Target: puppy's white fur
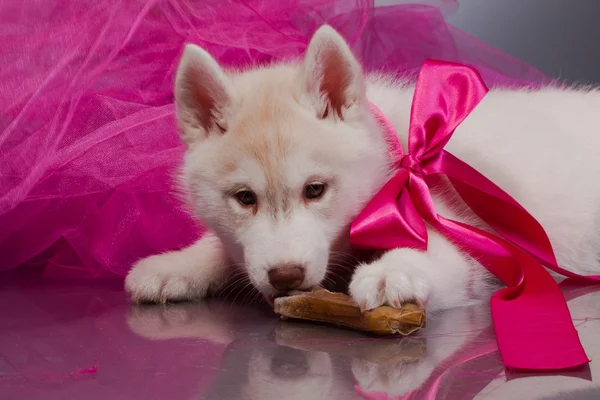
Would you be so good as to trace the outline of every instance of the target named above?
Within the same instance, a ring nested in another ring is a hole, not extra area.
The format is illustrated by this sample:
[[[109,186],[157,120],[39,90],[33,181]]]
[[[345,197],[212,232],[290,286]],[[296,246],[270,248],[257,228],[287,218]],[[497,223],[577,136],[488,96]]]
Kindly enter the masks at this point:
[[[390,162],[383,135],[367,109],[369,100],[378,106],[394,125],[405,148],[413,86],[379,75],[364,75],[346,43],[332,28],[324,26],[314,34],[303,62],[279,64],[226,73],[208,53],[193,44],[186,47],[177,74],[175,93],[178,119],[184,140],[188,145],[182,178],[192,206],[211,232],[190,248],[141,260],[128,275],[125,286],[135,300],[161,301],[200,298],[223,285],[232,264],[243,265],[252,284],[267,296],[277,292],[268,284],[267,271],[273,266],[290,263],[303,265],[307,270],[302,289],[322,284],[333,252],[350,253],[347,239],[350,222],[391,175]],[[548,87],[537,91],[493,89],[457,130],[446,148],[507,191],[541,222],[547,231],[561,266],[582,273],[599,271],[600,162],[596,159],[600,143],[597,114],[600,109],[600,91]],[[429,250],[397,249],[368,264],[358,264],[349,288],[354,299],[367,309],[415,298],[424,301],[430,311],[465,305],[491,295],[489,272],[435,231],[429,230]],[[445,185],[433,189],[437,212],[446,217],[483,226]],[[311,202],[303,198],[304,185],[315,180],[328,185],[324,197]],[[234,196],[238,189],[251,189],[257,196],[257,207],[243,207]]]

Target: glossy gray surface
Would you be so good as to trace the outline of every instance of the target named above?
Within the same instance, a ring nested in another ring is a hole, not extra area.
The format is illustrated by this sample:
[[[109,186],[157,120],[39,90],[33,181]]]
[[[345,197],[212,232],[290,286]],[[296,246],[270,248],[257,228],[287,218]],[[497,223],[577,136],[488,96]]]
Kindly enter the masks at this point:
[[[428,327],[416,336],[402,339],[371,338],[358,333],[306,323],[279,321],[264,304],[233,305],[230,300],[213,300],[205,303],[146,306],[131,306],[122,290],[120,281],[88,283],[60,283],[27,281],[1,276],[0,291],[0,399],[232,399],[396,399],[412,392],[412,399],[525,399],[600,398],[600,368],[594,360],[589,367],[561,375],[531,376],[524,374],[506,374],[497,353],[486,304],[447,312],[428,318]],[[592,360],[600,359],[600,294],[597,287],[572,287],[564,289],[585,349]]]

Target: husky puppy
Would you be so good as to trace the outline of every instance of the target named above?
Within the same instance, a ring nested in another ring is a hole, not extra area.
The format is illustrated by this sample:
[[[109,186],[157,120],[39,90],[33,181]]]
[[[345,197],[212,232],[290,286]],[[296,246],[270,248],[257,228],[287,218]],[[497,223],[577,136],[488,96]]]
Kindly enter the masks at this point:
[[[455,245],[430,228],[427,252],[403,247],[372,258],[364,258],[351,251],[348,240],[350,223],[393,173],[384,134],[369,111],[369,101],[379,107],[395,127],[406,149],[413,85],[381,74],[366,75],[344,39],[329,26],[323,26],[313,35],[303,60],[250,68],[244,71],[225,71],[204,49],[187,44],[177,71],[175,87],[176,111],[182,140],[188,145],[181,179],[193,210],[210,231],[187,249],[152,256],[138,262],[126,278],[126,288],[134,301],[158,302],[200,299],[219,290],[235,271],[243,271],[250,283],[268,300],[286,291],[310,289],[326,282],[328,272],[340,265],[353,269],[348,291],[364,310],[385,304],[398,305],[409,298],[424,302],[430,312],[465,305],[488,298],[496,286],[488,271]],[[600,91],[548,87],[537,90],[493,89],[458,128],[446,149],[494,181],[525,207],[546,229],[561,265],[579,273],[589,274],[600,271],[600,163],[597,159],[600,146]],[[432,189],[437,212],[447,217],[485,228],[457,197],[454,192],[443,184]]]

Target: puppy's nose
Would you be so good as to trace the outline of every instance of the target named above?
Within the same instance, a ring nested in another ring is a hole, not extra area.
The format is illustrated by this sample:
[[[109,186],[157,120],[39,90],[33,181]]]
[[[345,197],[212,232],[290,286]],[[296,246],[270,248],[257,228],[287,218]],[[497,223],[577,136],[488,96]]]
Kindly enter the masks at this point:
[[[304,267],[298,264],[286,264],[272,267],[268,272],[269,283],[276,289],[280,291],[289,291],[298,288],[303,283],[305,275],[305,271]]]

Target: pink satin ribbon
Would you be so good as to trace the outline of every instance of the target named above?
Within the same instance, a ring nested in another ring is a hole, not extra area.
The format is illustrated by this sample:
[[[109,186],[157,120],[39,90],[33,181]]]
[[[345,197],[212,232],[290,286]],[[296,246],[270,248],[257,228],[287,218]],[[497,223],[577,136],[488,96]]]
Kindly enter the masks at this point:
[[[491,299],[492,316],[499,349],[505,366],[518,369],[537,370],[556,370],[578,366],[589,362],[572,322],[565,300],[556,282],[542,265],[568,277],[600,281],[600,276],[580,276],[559,267],[547,235],[537,220],[510,196],[480,173],[443,149],[456,128],[476,106],[488,91],[477,71],[468,66],[436,61],[426,61],[419,74],[412,105],[407,154],[403,151],[395,130],[383,114],[372,104],[371,109],[381,126],[387,133],[391,151],[396,160],[396,173],[373,198],[353,223],[351,229],[351,243],[355,248],[381,250],[408,247],[423,250],[427,248],[426,222],[471,255],[504,283],[507,287],[496,292]],[[494,235],[463,223],[442,217],[435,212],[428,183],[435,175],[445,175],[468,206],[499,235]]]

